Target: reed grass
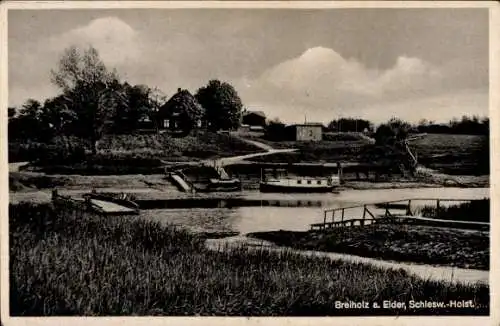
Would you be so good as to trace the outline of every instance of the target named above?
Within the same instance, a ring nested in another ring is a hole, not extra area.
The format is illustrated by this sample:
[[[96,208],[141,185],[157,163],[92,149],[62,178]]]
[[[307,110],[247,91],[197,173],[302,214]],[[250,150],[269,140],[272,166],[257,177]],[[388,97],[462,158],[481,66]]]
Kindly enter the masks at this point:
[[[10,206],[10,315],[28,316],[83,315],[87,316],[120,315],[237,315],[249,316],[383,314],[401,314],[406,312],[381,310],[335,310],[334,302],[338,300],[430,300],[471,299],[481,307],[462,311],[461,313],[488,314],[488,285],[449,284],[416,278],[401,270],[384,271],[365,265],[307,257],[290,252],[272,252],[264,249],[252,250],[244,248],[212,250],[206,248],[202,238],[182,230],[133,217],[101,217],[68,208],[56,209],[51,205],[18,204]],[[458,313],[447,309],[423,312],[434,314]]]
[[[451,220],[485,222],[490,222],[490,199],[474,200],[456,205],[445,206],[438,209],[436,205],[430,206],[425,206],[419,209],[419,211],[424,217],[428,217]]]

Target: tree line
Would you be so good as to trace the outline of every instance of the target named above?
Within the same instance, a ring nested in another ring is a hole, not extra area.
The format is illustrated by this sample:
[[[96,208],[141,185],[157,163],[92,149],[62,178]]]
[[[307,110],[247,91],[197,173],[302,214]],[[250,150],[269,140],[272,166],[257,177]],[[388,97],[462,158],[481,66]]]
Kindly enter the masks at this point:
[[[415,124],[405,122],[410,132],[427,133],[457,134],[480,135],[489,135],[489,118],[485,117],[481,118],[475,115],[473,116],[463,116],[460,120],[455,118],[446,123],[437,123],[423,119]],[[326,131],[349,132],[374,132],[374,123],[364,119],[352,118],[333,119],[326,127]],[[393,122],[399,119],[392,119]],[[387,122],[381,125],[389,123]]]
[[[51,71],[52,75],[51,82],[61,90],[60,94],[43,102],[30,99],[19,109],[8,108],[9,124],[9,139],[16,140],[47,142],[57,136],[76,136],[87,141],[93,153],[97,152],[97,143],[104,133],[130,133],[147,126],[156,129],[160,127],[159,113],[162,107],[169,105],[182,111],[180,125],[187,132],[198,124],[215,131],[222,129],[235,129],[240,125],[243,105],[241,100],[233,86],[228,83],[217,80],[210,80],[207,85],[198,89],[194,96],[187,91],[181,89],[167,101],[167,96],[158,89],[143,85],[134,85],[121,81],[117,72],[105,66],[96,49],[91,46],[82,51],[74,47],[67,48],[61,56],[57,68]],[[368,120],[356,118],[346,118],[334,119],[324,127],[324,131],[337,132],[364,132],[379,138],[394,134],[397,129],[398,138],[414,132],[489,135],[489,118],[484,118],[463,116],[460,120],[454,119],[446,123],[439,124],[432,121],[423,120],[416,124],[411,124],[397,119],[393,119],[375,128],[373,123]],[[267,122],[266,135],[269,139],[280,140],[287,135],[285,125],[277,119]]]
[[[97,153],[97,143],[105,133],[130,133],[145,126],[157,129],[161,126],[158,117],[160,109],[167,103],[167,97],[158,89],[143,85],[133,85],[121,81],[117,72],[106,67],[95,48],[91,46],[82,51],[75,47],[71,47],[65,50],[60,58],[57,68],[51,71],[51,82],[61,90],[60,94],[41,103],[29,98],[20,109],[8,108],[9,124],[9,139],[16,140],[46,142],[57,136],[75,136],[87,140],[93,153]],[[198,89],[194,97],[197,106],[190,102],[184,116],[184,128],[192,128],[199,117],[206,121],[205,125],[213,130],[236,128],[239,123],[243,104],[236,91],[230,84],[216,80],[210,80],[207,85]],[[180,92],[179,96],[173,98],[174,106],[185,105],[190,93]]]
[[[345,118],[335,119],[322,128],[324,132],[362,132],[377,139],[381,139],[385,137],[384,135],[397,135],[398,140],[406,137],[411,133],[463,134],[472,135],[489,135],[489,118],[485,117],[481,118],[477,116],[468,117],[464,115],[460,120],[453,119],[446,123],[436,123],[432,121],[422,120],[415,125],[397,118],[392,118],[376,127],[375,124],[368,120],[356,118]],[[275,119],[268,122],[266,129],[266,137],[270,140],[285,140],[290,137],[285,124],[278,119]]]

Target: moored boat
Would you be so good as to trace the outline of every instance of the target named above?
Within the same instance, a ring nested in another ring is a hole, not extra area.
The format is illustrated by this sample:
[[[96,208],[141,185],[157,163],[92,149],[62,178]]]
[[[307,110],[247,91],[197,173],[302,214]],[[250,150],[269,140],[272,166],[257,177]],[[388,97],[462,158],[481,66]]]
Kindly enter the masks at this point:
[[[237,191],[241,190],[241,183],[239,179],[231,178],[227,179],[217,178],[211,178],[210,180],[209,178],[209,183],[206,190],[214,192],[221,191]]]
[[[260,185],[260,191],[263,192],[309,193],[322,193],[333,192],[335,188],[340,185],[340,176],[331,176],[329,177],[299,177],[291,178],[289,177],[261,178]]]

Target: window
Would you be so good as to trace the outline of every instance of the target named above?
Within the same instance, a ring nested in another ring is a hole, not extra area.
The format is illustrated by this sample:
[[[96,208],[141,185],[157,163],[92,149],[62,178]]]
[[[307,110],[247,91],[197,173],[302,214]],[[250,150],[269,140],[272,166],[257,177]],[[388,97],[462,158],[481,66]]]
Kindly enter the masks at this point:
[[[310,184],[311,184],[311,180],[308,180],[307,183]]]
[[[298,180],[297,182],[298,184],[302,184],[302,180]]]
[[[319,186],[321,184],[321,180],[318,180],[317,183]]]

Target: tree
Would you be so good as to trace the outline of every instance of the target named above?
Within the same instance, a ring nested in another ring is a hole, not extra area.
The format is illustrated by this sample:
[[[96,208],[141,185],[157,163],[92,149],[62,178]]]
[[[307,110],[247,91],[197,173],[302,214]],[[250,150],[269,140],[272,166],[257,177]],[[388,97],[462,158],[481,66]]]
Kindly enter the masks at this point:
[[[373,150],[364,157],[373,162],[378,162],[391,168],[398,168],[402,165],[413,173],[415,168],[415,162],[410,152],[409,152],[405,141],[413,127],[408,123],[396,118],[391,118],[388,122],[379,126],[375,133],[375,138],[376,142]]]
[[[42,106],[40,102],[36,100],[32,99],[28,99],[22,107],[18,116],[15,120],[11,126],[11,131],[16,133],[17,137],[22,138],[34,140],[39,140],[43,138],[44,134],[41,122]]]
[[[399,119],[395,118],[391,118],[387,123],[380,125],[377,129],[375,133],[375,139],[377,145],[393,145],[397,142],[406,139],[411,129],[412,128],[410,124]]]
[[[88,140],[93,154],[97,154],[97,144],[105,129],[110,125],[110,121],[119,105],[126,102],[126,98],[115,71],[109,71],[101,59],[96,49],[91,46],[82,52],[75,47],[66,49],[60,59],[57,70],[52,70],[52,82],[63,90],[63,98],[67,101],[69,110],[73,111],[75,119],[72,130],[79,136]]]
[[[269,122],[266,127],[265,131],[265,135],[266,139],[270,140],[279,141],[286,140],[287,138],[287,132],[286,125],[283,123],[277,118]]]
[[[210,80],[207,86],[200,88],[197,92],[195,96],[197,100],[205,110],[205,119],[212,130],[227,129],[232,129],[238,127],[241,121],[242,103],[240,98],[235,89],[230,84],[216,80]]]
[[[126,82],[119,86],[125,97],[125,101],[118,103],[113,120],[113,128],[115,132],[130,132],[139,128],[140,121],[146,117],[150,117],[152,108],[149,97],[151,90],[147,85],[137,85],[133,86]]]
[[[73,124],[76,117],[74,113],[70,108],[70,102],[65,99],[64,96],[61,95],[56,97],[48,99],[44,102],[40,119],[44,126],[48,128],[53,136],[61,136],[69,132],[69,127]]]
[[[8,107],[8,118],[15,118],[17,113],[17,111],[15,107]]]
[[[342,132],[361,132],[365,130],[370,131],[372,130],[372,123],[367,120],[355,118],[341,118],[339,119],[335,119],[331,121],[328,125],[327,129]]]

